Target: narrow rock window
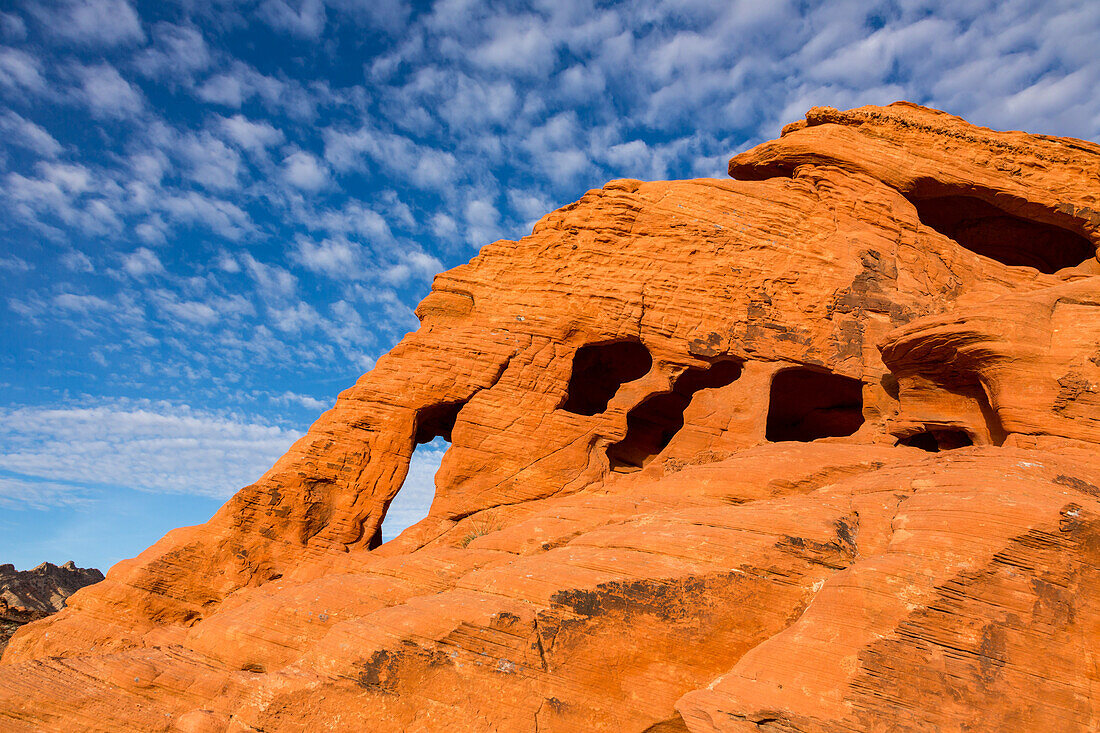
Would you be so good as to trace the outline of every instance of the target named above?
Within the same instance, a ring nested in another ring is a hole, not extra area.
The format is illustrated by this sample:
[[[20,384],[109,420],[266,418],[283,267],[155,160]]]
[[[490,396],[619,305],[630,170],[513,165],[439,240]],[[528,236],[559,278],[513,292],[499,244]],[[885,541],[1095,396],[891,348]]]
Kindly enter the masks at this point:
[[[864,421],[862,410],[862,383],[857,380],[827,372],[820,372],[802,368],[791,368],[778,372],[772,379],[769,409],[766,428],[766,438],[770,441],[812,441],[820,438],[848,436],[856,432]]]
[[[1049,275],[1065,267],[1074,267],[1095,256],[1095,248],[1085,237],[1060,227],[1019,217],[975,197],[963,195],[949,195],[929,198],[910,197],[922,223],[952,239],[968,250],[1010,266],[1029,266]]]
[[[566,399],[560,407],[575,414],[590,416],[599,414],[605,411],[609,402],[622,384],[638,379],[648,373],[652,365],[652,358],[645,346],[636,341],[618,341],[607,343],[584,345],[575,354]]]
[[[898,444],[919,448],[929,452],[937,452],[970,446],[974,444],[972,437],[965,430],[957,429],[933,429],[921,432],[899,439]]]
[[[417,416],[415,440],[416,444],[406,477],[400,489],[387,507],[378,535],[372,543],[372,547],[394,538],[405,529],[423,519],[428,513],[435,494],[435,484],[434,479],[446,450],[450,447],[451,435],[459,412],[465,403],[456,402],[436,405],[421,409]]]
[[[694,394],[701,390],[723,387],[733,383],[742,373],[742,363],[736,360],[723,360],[704,368],[689,368],[675,379],[671,391],[652,395],[633,408],[627,415],[627,432],[622,440],[608,447],[607,453],[612,470],[626,472],[640,469],[665,448],[684,424],[684,414]]]

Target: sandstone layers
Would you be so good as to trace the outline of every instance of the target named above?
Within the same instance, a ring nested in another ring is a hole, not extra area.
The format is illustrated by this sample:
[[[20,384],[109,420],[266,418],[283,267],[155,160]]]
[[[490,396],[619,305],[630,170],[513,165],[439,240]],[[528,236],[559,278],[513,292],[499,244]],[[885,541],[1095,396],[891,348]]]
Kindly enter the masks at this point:
[[[1075,140],[982,129],[943,113],[902,103],[883,108],[814,109],[777,139],[732,159],[729,180],[614,181],[540,220],[529,237],[487,245],[470,263],[440,275],[417,311],[422,325],[376,363],[260,480],[236,494],[206,525],[179,529],[70,599],[67,610],[19,630],[0,663],[0,727],[5,730],[264,731],[1084,731],[1100,729],[1100,265],[1100,146]],[[402,484],[414,446],[441,436],[450,441],[428,517],[383,545],[379,524]]]
[[[78,568],[70,561],[60,566],[45,562],[28,571],[17,571],[12,564],[0,565],[0,655],[4,650],[9,639],[18,627],[30,622],[44,618],[62,609],[67,598],[78,589],[103,580],[103,574],[97,569]]]

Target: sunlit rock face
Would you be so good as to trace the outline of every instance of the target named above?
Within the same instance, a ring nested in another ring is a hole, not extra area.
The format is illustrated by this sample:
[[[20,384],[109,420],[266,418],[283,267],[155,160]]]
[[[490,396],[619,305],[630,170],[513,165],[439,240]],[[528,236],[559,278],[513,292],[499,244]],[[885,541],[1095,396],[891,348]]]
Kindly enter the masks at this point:
[[[236,495],[205,525],[177,530],[72,598],[64,612],[19,630],[0,663],[0,726],[6,730],[275,731],[611,731],[1096,730],[1100,723],[1100,418],[1100,147],[1082,141],[979,129],[944,113],[901,103],[846,111],[816,108],[777,139],[732,159],[729,180],[614,181],[542,219],[528,238],[489,244],[470,263],[440,275],[418,311],[422,324],[358,381],[265,476]],[[417,446],[441,437],[449,441],[428,517],[383,545],[379,528]]]

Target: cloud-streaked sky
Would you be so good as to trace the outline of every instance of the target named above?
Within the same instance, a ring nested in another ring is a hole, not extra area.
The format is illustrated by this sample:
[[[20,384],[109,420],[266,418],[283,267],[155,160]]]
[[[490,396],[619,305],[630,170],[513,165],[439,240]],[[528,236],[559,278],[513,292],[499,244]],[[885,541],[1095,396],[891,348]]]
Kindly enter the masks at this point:
[[[7,0],[0,4],[0,532],[0,561],[28,567],[44,560],[102,567],[135,554],[171,527],[204,521],[233,490],[257,478],[327,405],[417,323],[411,309],[427,293],[433,273],[463,263],[494,238],[520,238],[541,215],[612,179],[723,176],[728,156],[769,138],[814,104],[847,107],[905,99],[945,109],[984,125],[1100,140],[1100,3],[1090,0],[861,1],[687,0],[482,2],[382,0]],[[419,452],[387,535],[423,515],[443,444]]]

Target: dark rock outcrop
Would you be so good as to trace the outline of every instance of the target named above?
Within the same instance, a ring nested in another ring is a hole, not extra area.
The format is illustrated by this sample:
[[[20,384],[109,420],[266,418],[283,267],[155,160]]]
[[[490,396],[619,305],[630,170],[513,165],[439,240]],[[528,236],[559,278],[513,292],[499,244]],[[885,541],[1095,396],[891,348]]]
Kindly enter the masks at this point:
[[[29,571],[17,571],[12,564],[0,565],[0,655],[5,649],[10,638],[20,626],[53,614],[65,607],[66,599],[79,589],[104,580],[104,575],[96,568],[77,568],[72,560],[60,566],[45,562]]]

